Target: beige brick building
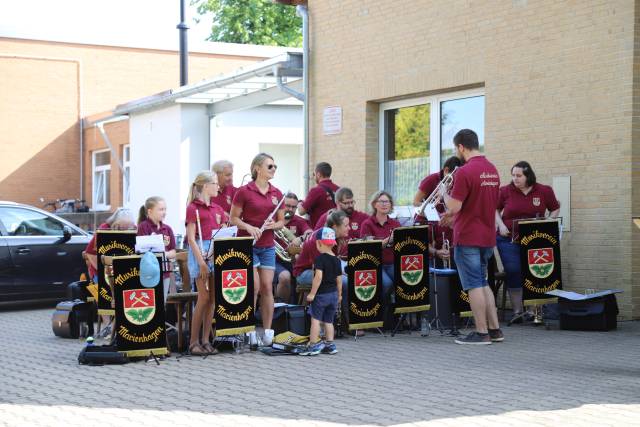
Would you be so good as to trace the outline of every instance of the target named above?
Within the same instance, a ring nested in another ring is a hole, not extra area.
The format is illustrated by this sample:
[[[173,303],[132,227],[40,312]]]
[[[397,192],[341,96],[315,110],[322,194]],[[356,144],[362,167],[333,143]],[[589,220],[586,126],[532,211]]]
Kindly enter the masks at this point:
[[[639,135],[640,29],[638,2],[627,0],[608,1],[498,0],[339,1],[309,0],[310,32],[310,164],[328,160],[334,167],[335,182],[353,187],[361,208],[369,196],[389,179],[380,155],[389,152],[386,124],[387,113],[409,105],[428,104],[430,109],[430,165],[446,156],[445,145],[453,127],[446,128],[444,117],[433,114],[447,110],[446,101],[474,97],[479,101],[484,119],[480,121],[486,155],[498,166],[503,184],[508,182],[510,167],[518,160],[530,161],[541,183],[551,184],[561,177],[570,177],[570,197],[564,201],[571,227],[562,240],[564,288],[571,290],[621,288],[625,292],[617,298],[623,318],[640,318],[640,231],[632,226],[632,215],[640,216],[640,148],[637,141]],[[342,128],[339,134],[329,134],[323,127],[323,113],[328,106],[342,107]],[[469,128],[464,119],[456,125]]]
[[[108,148],[95,128],[85,129],[81,148],[80,120],[111,110],[120,104],[179,86],[178,51],[28,40],[0,37],[0,70],[2,95],[0,101],[0,200],[9,200],[41,206],[40,197],[50,200],[60,198],[84,198],[92,206],[91,175],[93,153]],[[189,58],[189,80],[193,82],[228,72],[275,55],[278,49],[264,47],[211,44],[211,49],[200,52],[191,52]],[[128,122],[118,122],[105,125],[105,129],[120,156],[124,154],[124,147],[128,142]],[[113,207],[122,204],[122,183],[115,156],[110,156],[110,199]]]

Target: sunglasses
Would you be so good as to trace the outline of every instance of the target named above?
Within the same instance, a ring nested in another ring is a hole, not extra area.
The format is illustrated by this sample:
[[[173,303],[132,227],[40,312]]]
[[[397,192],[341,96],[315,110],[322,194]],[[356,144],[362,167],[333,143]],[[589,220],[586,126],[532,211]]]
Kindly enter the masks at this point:
[[[273,164],[271,164],[266,167],[270,170],[274,170],[277,169],[277,165]]]

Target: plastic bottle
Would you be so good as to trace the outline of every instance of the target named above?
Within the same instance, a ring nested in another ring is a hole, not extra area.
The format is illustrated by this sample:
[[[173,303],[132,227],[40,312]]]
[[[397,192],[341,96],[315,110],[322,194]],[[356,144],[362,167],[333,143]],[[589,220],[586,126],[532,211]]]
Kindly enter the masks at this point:
[[[429,332],[428,329],[429,327],[428,322],[426,316],[423,315],[421,318],[421,326],[420,330],[421,332],[421,336],[427,336]]]

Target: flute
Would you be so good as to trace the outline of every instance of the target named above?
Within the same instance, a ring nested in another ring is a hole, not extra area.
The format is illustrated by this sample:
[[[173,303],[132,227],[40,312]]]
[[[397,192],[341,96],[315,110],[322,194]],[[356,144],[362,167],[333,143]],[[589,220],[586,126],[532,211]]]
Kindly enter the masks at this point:
[[[196,221],[198,230],[199,240],[199,244],[201,252],[201,254],[206,264],[207,261],[205,257],[205,254],[203,245],[202,232],[200,218],[198,209],[196,209]],[[206,290],[209,291],[208,282],[208,278],[205,284]]]
[[[267,221],[277,212],[284,201],[285,197],[288,192],[288,190],[276,206],[274,210],[268,215],[260,229],[260,233],[262,233],[265,229]],[[255,244],[256,240],[257,239],[254,239],[252,244]]]

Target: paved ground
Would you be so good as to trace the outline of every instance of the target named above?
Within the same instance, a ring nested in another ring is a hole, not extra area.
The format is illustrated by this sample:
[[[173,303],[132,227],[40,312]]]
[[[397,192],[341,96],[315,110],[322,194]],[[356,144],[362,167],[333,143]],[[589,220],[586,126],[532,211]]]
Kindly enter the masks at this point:
[[[358,342],[346,339],[338,341],[340,353],[334,356],[300,357],[269,357],[258,353],[224,354],[203,359],[171,357],[160,365],[142,362],[120,366],[90,367],[77,365],[77,357],[83,342],[53,337],[50,326],[51,309],[0,312],[0,425],[14,426],[33,425],[189,425],[269,426],[312,425],[323,426],[346,425],[431,425],[454,426],[483,425],[578,425],[619,426],[640,425],[640,322],[621,322],[617,331],[606,333],[569,332],[522,326],[505,328],[507,342],[479,348],[455,345],[449,337],[422,338],[417,334],[383,338],[370,333]]]

